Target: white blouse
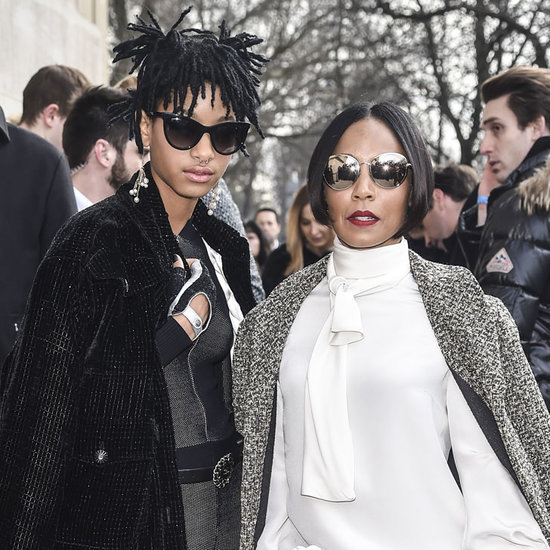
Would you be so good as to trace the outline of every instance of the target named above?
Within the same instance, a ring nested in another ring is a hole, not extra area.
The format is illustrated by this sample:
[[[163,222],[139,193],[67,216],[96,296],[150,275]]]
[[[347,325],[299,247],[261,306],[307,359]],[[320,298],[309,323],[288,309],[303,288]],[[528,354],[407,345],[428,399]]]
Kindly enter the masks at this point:
[[[358,296],[365,338],[348,345],[347,366],[347,407],[353,442],[355,499],[347,502],[336,502],[301,495],[304,443],[304,387],[309,362],[317,337],[330,311],[328,283],[326,277],[305,300],[290,331],[283,354],[278,385],[276,433],[273,463],[265,528],[258,544],[258,550],[288,550],[304,548],[328,550],[451,550],[549,549],[547,544],[521,492],[488,443],[448,369],[431,328],[417,285],[410,273],[396,286],[376,293]],[[462,492],[458,486],[447,464],[451,447],[459,474]]]

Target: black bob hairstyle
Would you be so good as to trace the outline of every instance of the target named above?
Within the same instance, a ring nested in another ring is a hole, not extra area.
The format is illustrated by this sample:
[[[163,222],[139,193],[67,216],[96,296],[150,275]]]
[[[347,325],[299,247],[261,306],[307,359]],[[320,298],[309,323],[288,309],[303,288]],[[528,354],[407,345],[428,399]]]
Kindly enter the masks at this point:
[[[141,34],[114,47],[115,62],[124,59],[131,59],[133,63],[130,73],[138,69],[136,90],[129,90],[128,100],[113,110],[113,121],[122,118],[130,123],[130,138],[134,137],[140,153],[143,149],[140,131],[142,112],[149,114],[157,110],[158,105],[162,100],[165,110],[172,101],[174,112],[181,112],[188,94],[192,97],[186,115],[191,117],[199,97],[206,99],[206,83],[210,84],[212,105],[217,89],[228,114],[232,108],[237,121],[248,120],[263,138],[256,111],[261,102],[257,90],[262,67],[268,60],[265,56],[251,52],[251,48],[263,42],[262,38],[243,32],[232,37],[223,20],[220,26],[219,36],[210,31],[191,28],[178,30],[177,28],[192,8],[188,7],[165,35],[156,17],[147,9],[151,24],[138,17],[139,24],[129,24],[127,29]],[[247,154],[243,144],[242,152]]]
[[[312,211],[318,222],[324,225],[331,225],[325,194],[323,175],[329,156],[333,154],[335,147],[345,131],[354,123],[364,119],[373,118],[385,124],[395,136],[401,145],[409,162],[412,166],[411,195],[405,223],[393,237],[404,236],[413,228],[420,224],[428,210],[433,190],[433,172],[431,159],[424,142],[416,125],[412,119],[403,109],[389,102],[382,102],[374,104],[359,101],[338,114],[324,131],[312,154],[308,169],[307,183]]]

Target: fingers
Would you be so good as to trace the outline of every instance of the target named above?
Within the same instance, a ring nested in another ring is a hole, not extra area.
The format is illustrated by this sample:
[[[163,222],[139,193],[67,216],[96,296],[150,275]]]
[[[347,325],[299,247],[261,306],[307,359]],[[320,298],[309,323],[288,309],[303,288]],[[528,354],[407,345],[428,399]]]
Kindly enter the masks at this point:
[[[172,266],[174,268],[178,267],[183,268],[184,268],[184,263],[181,257],[177,253],[175,256],[175,260]],[[198,261],[194,258],[190,259],[186,259],[187,263],[189,267],[196,261]]]
[[[205,294],[201,293],[195,296],[190,302],[189,306],[190,305],[201,318],[203,323],[208,319],[210,312],[210,304]]]

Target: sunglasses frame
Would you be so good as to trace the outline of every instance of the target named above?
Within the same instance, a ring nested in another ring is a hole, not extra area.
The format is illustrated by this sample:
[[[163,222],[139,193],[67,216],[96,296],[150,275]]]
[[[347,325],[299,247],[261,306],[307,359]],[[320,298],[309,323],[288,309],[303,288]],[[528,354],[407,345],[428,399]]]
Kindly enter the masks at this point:
[[[149,114],[153,118],[161,118],[163,121],[163,129],[166,140],[171,147],[178,150],[189,150],[196,146],[200,141],[205,133],[209,134],[211,143],[216,152],[222,155],[231,155],[240,150],[244,150],[246,137],[251,124],[246,122],[232,121],[224,122],[210,126],[206,126],[191,118],[177,113],[163,112],[156,111]],[[188,146],[177,146],[173,144],[168,135],[168,131],[167,124],[174,119],[185,120],[192,126],[196,127],[201,131],[196,142]],[[240,131],[244,132],[244,136],[242,140],[236,144],[234,149],[229,152],[220,151],[217,147],[212,133],[216,128],[231,126],[237,130],[234,131]]]
[[[357,181],[360,175],[360,169],[361,165],[368,165],[369,169],[369,174],[374,183],[378,186],[384,189],[395,189],[402,185],[405,181],[408,175],[409,169],[412,169],[412,165],[405,156],[400,153],[390,152],[385,152],[374,156],[370,161],[359,162],[359,160],[354,156],[348,153],[342,153],[329,156],[327,163],[323,172],[323,180],[327,186],[336,191],[346,190],[353,186]],[[395,155],[406,162],[405,169],[405,173],[402,181],[398,182],[397,185],[384,185],[379,182],[382,181],[374,177],[372,171],[372,162],[385,155]],[[328,182],[326,178],[325,173],[331,160],[343,156],[353,159],[358,168],[356,178],[344,187],[338,187]]]

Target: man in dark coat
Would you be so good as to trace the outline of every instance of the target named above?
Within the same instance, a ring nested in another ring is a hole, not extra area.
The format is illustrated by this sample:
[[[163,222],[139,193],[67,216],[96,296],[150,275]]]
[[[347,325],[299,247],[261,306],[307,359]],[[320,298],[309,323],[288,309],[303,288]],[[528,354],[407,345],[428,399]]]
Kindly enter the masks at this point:
[[[531,67],[515,67],[486,81],[482,84],[482,96],[486,104],[482,123],[485,134],[481,146],[481,152],[486,155],[489,167],[502,185],[494,189],[489,196],[487,219],[481,236],[480,249],[475,274],[485,292],[498,297],[503,301],[517,324],[524,349],[534,372],[547,405],[550,409],[550,164],[550,70]]]
[[[0,306],[0,366],[5,359],[14,342],[19,329],[29,291],[38,266],[58,229],[77,210],[67,162],[63,154],[47,141],[28,131],[6,122],[4,114],[0,106],[0,169],[2,173],[0,188],[2,199],[0,203]]]

